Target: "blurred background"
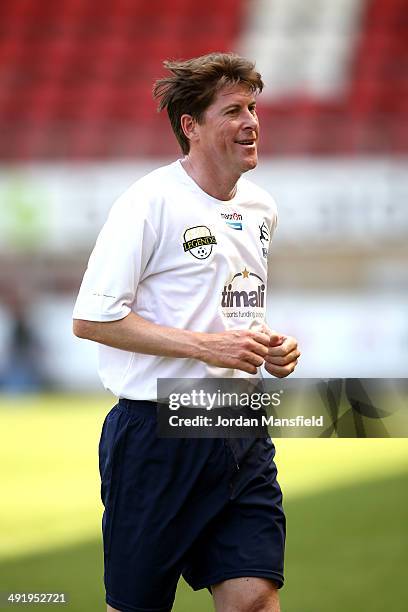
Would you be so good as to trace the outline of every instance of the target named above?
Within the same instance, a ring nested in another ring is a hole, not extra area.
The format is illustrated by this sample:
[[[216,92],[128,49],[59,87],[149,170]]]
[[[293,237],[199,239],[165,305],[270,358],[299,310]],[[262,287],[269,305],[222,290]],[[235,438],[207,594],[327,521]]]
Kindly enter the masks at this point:
[[[153,81],[163,75],[163,59],[186,58],[214,51],[235,51],[255,60],[267,86],[259,100],[261,127],[260,164],[250,177],[268,189],[278,202],[279,222],[272,248],[268,321],[272,327],[297,336],[303,352],[298,377],[408,377],[408,7],[407,0],[208,0],[204,3],[188,0],[0,0],[0,392],[1,453],[5,499],[0,510],[0,588],[65,588],[67,575],[73,596],[72,611],[101,608],[98,496],[96,450],[100,424],[113,399],[91,395],[100,392],[95,345],[72,337],[70,314],[92,246],[115,198],[144,173],[181,155],[166,116],[157,113],[151,94]],[[406,543],[407,449],[396,440],[333,441],[281,442],[279,448],[293,538],[289,543],[289,582],[283,594],[288,612],[383,610],[377,591],[379,584],[392,584],[392,611],[403,610],[397,583]],[[192,595],[183,588],[175,610],[211,609],[207,594]],[[383,517],[390,513],[391,532],[377,524],[378,486],[395,505],[380,507]],[[317,487],[304,487],[317,473],[324,474]],[[346,487],[344,468],[355,483]]]

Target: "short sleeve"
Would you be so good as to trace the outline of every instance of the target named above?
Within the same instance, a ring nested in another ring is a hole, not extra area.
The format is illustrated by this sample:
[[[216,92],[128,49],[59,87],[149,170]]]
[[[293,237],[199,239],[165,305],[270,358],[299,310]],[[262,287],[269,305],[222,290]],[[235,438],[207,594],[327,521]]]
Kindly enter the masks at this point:
[[[107,220],[98,237],[88,263],[73,312],[73,318],[93,321],[104,322],[120,320],[129,314],[136,295],[137,288],[154,250],[154,245],[157,237],[152,222],[148,219],[149,203],[146,196],[138,198],[134,195],[124,194],[113,206]]]
[[[275,208],[271,226],[271,237],[272,237],[276,230],[278,223],[278,216],[276,206]]]
[[[273,236],[277,227],[278,222],[278,218],[277,207],[275,200],[270,196],[269,195],[269,199],[271,206],[271,212],[270,233],[270,238],[271,240]]]

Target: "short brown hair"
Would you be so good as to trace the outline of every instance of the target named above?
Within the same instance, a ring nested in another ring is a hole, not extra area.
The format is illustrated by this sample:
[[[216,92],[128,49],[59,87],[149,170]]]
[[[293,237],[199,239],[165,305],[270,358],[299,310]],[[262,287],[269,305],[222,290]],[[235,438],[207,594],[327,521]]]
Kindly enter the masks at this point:
[[[260,93],[263,88],[263,82],[260,75],[255,69],[255,63],[235,54],[229,53],[212,53],[203,56],[187,60],[171,61],[165,61],[163,66],[171,72],[170,76],[157,80],[153,89],[153,97],[159,100],[158,111],[166,109],[174,132],[184,154],[189,152],[190,144],[182,129],[180,119],[183,114],[190,114],[198,123],[202,120],[205,110],[211,105],[218,90],[226,85],[245,84],[253,93]]]

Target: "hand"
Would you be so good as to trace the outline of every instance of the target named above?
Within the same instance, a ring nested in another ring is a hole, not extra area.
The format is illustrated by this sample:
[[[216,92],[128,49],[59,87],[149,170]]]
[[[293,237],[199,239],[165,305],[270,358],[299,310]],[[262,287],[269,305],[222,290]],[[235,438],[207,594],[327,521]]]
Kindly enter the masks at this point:
[[[199,359],[210,365],[225,368],[229,368],[238,369],[250,374],[257,374],[257,368],[263,364],[269,349],[270,343],[270,335],[262,330],[261,331],[241,330],[230,330],[225,332],[200,334]]]
[[[269,347],[268,353],[265,357],[265,368],[268,373],[279,378],[286,377],[294,371],[301,353],[298,348],[297,340],[290,336],[280,336],[275,332],[271,331]]]

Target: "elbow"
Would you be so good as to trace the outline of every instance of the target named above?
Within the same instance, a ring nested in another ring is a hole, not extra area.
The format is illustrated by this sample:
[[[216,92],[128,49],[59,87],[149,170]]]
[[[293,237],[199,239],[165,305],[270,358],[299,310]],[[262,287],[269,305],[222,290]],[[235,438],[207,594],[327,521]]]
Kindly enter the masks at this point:
[[[83,339],[92,339],[92,322],[84,320],[78,319],[73,319],[73,334],[77,337]]]

